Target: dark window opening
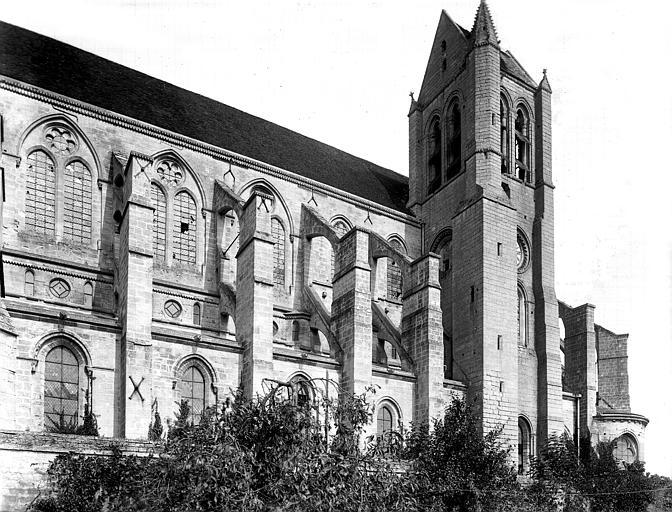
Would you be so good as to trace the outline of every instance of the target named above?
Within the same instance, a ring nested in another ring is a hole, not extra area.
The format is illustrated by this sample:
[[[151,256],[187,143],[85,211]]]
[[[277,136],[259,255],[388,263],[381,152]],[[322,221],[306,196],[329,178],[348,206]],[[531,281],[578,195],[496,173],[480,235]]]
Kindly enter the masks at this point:
[[[437,116],[433,121],[429,131],[428,164],[428,193],[434,193],[441,185],[441,162],[442,158],[441,151],[441,140],[442,138],[440,122]]]
[[[459,174],[461,169],[461,114],[459,105],[456,101],[449,109],[448,128],[447,159],[447,179],[449,180]]]
[[[500,100],[500,110],[501,132],[500,148],[501,156],[501,170],[502,174],[510,174],[510,159],[509,116],[509,112],[508,105],[502,100]]]
[[[531,182],[530,161],[530,148],[529,119],[522,109],[518,109],[515,122],[515,174],[518,179],[528,182]]]
[[[183,233],[187,233],[189,230],[189,223],[187,222],[181,222],[180,229],[182,234]]]

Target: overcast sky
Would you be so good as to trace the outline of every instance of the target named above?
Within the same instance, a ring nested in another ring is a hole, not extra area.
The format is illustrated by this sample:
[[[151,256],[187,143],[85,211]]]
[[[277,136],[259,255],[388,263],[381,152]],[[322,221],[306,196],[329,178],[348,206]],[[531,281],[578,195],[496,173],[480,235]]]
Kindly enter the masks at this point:
[[[503,49],[510,49],[537,82],[546,67],[553,92],[553,167],[556,190],[556,289],[558,298],[574,306],[589,302],[596,305],[596,322],[618,333],[630,332],[629,356],[632,411],[650,417],[646,449],[647,470],[672,476],[672,397],[672,235],[671,167],[668,152],[672,144],[671,42],[667,23],[672,10],[664,0],[555,0],[492,0],[489,4]],[[399,3],[391,0],[293,1],[138,1],[128,0],[39,2],[29,0],[2,3],[1,19],[58,39],[269,120],[408,175],[408,92],[419,90],[441,9],[445,9],[455,22],[471,30],[478,0],[419,0]]]

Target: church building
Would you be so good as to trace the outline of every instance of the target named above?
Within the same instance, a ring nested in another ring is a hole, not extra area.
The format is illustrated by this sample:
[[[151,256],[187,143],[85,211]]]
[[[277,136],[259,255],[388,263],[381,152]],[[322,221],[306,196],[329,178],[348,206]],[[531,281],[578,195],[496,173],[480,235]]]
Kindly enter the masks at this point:
[[[594,324],[594,305],[570,306],[556,299],[554,266],[554,191],[552,165],[551,87],[545,71],[538,83],[501,44],[486,3],[482,0],[469,31],[441,12],[420,91],[408,110],[409,134],[408,177],[249,114],[55,40],[0,22],[0,402],[0,460],[12,462],[0,471],[0,510],[8,510],[32,493],[43,469],[58,451],[96,452],[95,442],[72,434],[87,410],[95,414],[101,436],[125,439],[140,452],[156,410],[164,420],[174,417],[178,401],[188,400],[193,420],[240,387],[247,396],[264,393],[275,381],[292,382],[302,401],[374,388],[374,418],[366,434],[380,434],[438,417],[454,395],[474,402],[484,432],[499,426],[521,474],[528,468],[529,459],[551,434],[590,435],[594,441],[617,439],[617,456],[628,461],[643,459],[646,418],[630,411],[627,365],[627,337]]]

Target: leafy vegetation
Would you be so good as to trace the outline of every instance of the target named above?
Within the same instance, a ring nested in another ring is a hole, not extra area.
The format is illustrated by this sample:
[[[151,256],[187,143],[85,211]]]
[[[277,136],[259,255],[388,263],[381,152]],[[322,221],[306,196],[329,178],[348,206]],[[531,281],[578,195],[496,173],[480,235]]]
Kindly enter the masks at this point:
[[[190,424],[189,406],[183,401],[165,439],[156,407],[148,434],[156,441],[157,453],[146,456],[124,455],[114,446],[110,457],[60,454],[49,467],[49,492],[34,501],[31,510],[49,512],[230,510],[235,511],[480,511],[485,512],[558,510],[559,504],[569,511],[584,510],[589,501],[595,511],[644,510],[653,499],[654,478],[645,475],[640,463],[621,469],[606,444],[594,450],[586,448],[580,457],[568,437],[554,438],[532,464],[531,483],[521,485],[512,466],[509,452],[500,445],[499,431],[480,437],[476,417],[467,403],[457,399],[448,406],[442,419],[430,425],[414,425],[411,431],[382,438],[363,439],[363,428],[370,420],[373,412],[366,395],[343,396],[337,401],[323,399],[311,404],[299,402],[293,387],[281,384],[266,396],[247,401],[238,393],[216,408],[207,409],[198,425]]]

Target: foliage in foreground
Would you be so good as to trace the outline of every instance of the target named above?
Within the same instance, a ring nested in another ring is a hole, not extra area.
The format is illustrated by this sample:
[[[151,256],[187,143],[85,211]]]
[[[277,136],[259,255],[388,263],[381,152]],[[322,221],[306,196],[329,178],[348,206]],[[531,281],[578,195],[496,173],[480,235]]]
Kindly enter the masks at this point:
[[[33,511],[51,512],[224,510],[229,511],[458,511],[479,510],[483,512],[557,510],[560,504],[568,511],[583,510],[589,500],[594,511],[643,510],[653,498],[651,493],[613,494],[614,489],[648,489],[654,483],[639,464],[620,470],[608,446],[586,451],[580,458],[568,438],[554,439],[533,464],[532,483],[521,486],[510,463],[509,452],[500,446],[497,432],[480,437],[477,421],[468,404],[456,399],[446,410],[444,417],[431,427],[416,424],[405,439],[362,442],[362,429],[371,418],[371,408],[364,396],[341,397],[338,403],[327,400],[313,406],[299,404],[290,385],[283,389],[277,388],[265,397],[247,401],[239,394],[226,401],[221,408],[208,410],[199,425],[190,425],[184,403],[157,454],[148,457],[126,456],[113,446],[111,456],[58,455],[49,468],[50,492],[30,505]],[[157,440],[162,437],[155,417],[150,429]]]

